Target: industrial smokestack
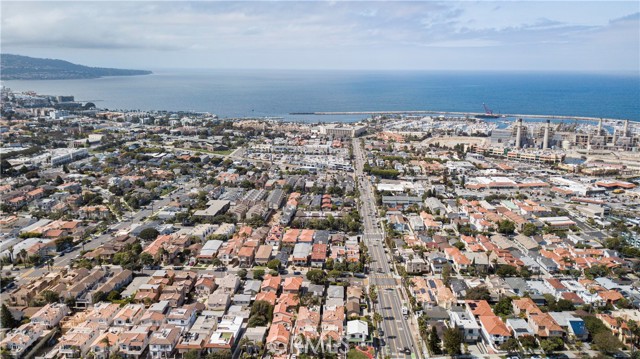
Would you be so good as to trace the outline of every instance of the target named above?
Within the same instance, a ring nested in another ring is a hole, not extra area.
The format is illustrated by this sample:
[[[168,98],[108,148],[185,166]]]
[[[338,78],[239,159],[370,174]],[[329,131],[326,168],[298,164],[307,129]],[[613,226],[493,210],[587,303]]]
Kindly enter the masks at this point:
[[[615,127],[613,131],[612,144],[614,146],[616,146],[617,138],[617,130]]]
[[[543,149],[545,150],[549,148],[549,134],[550,120],[547,120],[545,125],[543,143]]]
[[[625,120],[624,125],[623,133],[623,137],[628,137],[628,130],[629,120]]]
[[[521,148],[521,143],[522,125],[522,120],[521,118],[517,120],[516,129],[517,130],[516,135],[516,142],[515,147],[517,148]]]
[[[602,125],[603,121],[602,118],[600,118],[598,123],[597,136],[601,136],[602,134]]]

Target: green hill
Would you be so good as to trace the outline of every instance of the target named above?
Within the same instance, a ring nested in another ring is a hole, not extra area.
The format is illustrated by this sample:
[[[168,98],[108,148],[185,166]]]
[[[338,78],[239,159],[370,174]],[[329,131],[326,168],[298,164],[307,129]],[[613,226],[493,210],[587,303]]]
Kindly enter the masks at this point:
[[[126,76],[147,75],[152,73],[152,71],[108,68],[90,67],[71,63],[63,60],[36,58],[11,54],[0,54],[0,78],[3,80],[28,80],[71,79],[85,79],[98,78],[106,76]]]

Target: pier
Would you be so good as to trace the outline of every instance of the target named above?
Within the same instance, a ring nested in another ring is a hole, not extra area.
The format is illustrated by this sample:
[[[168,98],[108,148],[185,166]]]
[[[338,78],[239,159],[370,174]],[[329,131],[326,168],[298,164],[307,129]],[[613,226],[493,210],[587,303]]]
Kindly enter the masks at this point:
[[[334,115],[383,115],[387,114],[392,115],[440,115],[447,116],[470,117],[487,115],[485,113],[473,112],[456,112],[442,111],[420,110],[409,110],[407,111],[349,111],[327,112],[297,112],[289,113],[289,115],[325,115],[329,116]],[[522,114],[500,114],[498,118],[503,117],[519,117],[528,118],[551,119],[570,120],[593,121],[598,121],[602,118],[597,117],[574,116],[558,115],[544,115]],[[603,118],[601,120],[616,121],[620,121],[624,119],[607,118]]]

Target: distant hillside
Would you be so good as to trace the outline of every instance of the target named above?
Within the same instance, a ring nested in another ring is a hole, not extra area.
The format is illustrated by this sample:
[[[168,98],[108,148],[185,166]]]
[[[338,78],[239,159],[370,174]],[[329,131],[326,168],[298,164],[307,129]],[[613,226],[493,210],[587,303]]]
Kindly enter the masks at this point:
[[[147,75],[152,73],[151,71],[92,67],[74,64],[66,61],[54,59],[43,59],[11,54],[0,54],[0,78],[3,80],[32,80],[85,79],[98,78],[106,76],[124,76]]]

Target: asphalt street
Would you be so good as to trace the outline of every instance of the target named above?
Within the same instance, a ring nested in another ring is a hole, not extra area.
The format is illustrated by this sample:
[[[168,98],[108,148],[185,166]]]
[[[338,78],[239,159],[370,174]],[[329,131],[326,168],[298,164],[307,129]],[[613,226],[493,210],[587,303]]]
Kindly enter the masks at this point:
[[[378,225],[374,190],[367,176],[363,173],[364,159],[364,153],[359,142],[356,138],[353,143],[353,152],[355,159],[356,174],[360,190],[360,213],[363,219],[364,227],[364,242],[367,246],[372,260],[369,275],[369,284],[376,286],[378,294],[378,301],[375,312],[381,313],[383,320],[380,326],[384,332],[383,338],[386,343],[386,348],[382,350],[384,354],[396,358],[417,357],[422,357],[419,345],[412,334],[409,322],[402,313],[402,308],[406,305],[402,297],[400,280],[392,271],[389,258],[385,252],[384,233]],[[403,353],[405,348],[410,349],[412,354]]]

